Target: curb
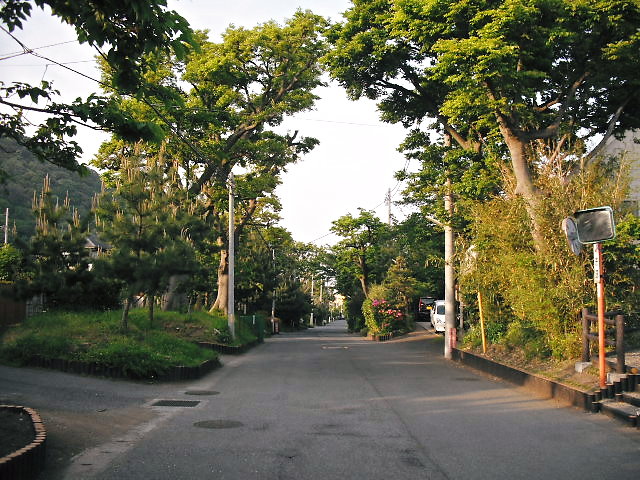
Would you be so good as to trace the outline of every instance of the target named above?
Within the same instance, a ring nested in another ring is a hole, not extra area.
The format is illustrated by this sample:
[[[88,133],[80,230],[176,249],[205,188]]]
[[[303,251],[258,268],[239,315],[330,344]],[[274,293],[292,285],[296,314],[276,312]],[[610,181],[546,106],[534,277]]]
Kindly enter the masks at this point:
[[[246,344],[238,346],[234,346],[216,343],[208,342],[193,342],[197,345],[202,348],[213,350],[223,354],[230,354],[234,355],[246,353],[249,350],[259,344],[264,343],[259,340],[255,340]]]
[[[387,341],[393,338],[393,333],[388,333],[390,334],[376,335],[367,335],[367,339],[370,340],[374,341],[381,342]]]
[[[8,455],[0,459],[0,480],[21,479],[29,479],[36,478],[39,473],[43,470],[45,462],[46,444],[46,431],[43,423],[38,413],[33,409],[21,406],[4,405],[0,405],[0,408],[8,409],[21,410],[27,413],[31,418],[34,430],[35,438],[31,443]]]
[[[222,365],[218,359],[208,360],[194,367],[180,366],[172,366],[165,372],[156,376],[140,376],[127,371],[121,367],[114,367],[93,362],[88,363],[71,360],[46,358],[41,356],[34,356],[27,363],[28,366],[52,369],[70,373],[121,379],[138,380],[150,379],[162,381],[175,381],[196,379],[201,377]]]
[[[622,422],[631,427],[640,427],[640,408],[624,403],[625,392],[634,392],[640,384],[640,374],[630,374],[626,377],[594,392],[588,392],[530,373],[502,364],[469,352],[452,348],[452,360],[524,388],[537,396],[547,399],[553,399],[564,405],[576,407],[591,413],[601,413]]]
[[[552,398],[566,405],[577,407],[589,412],[599,411],[596,395],[526,372],[493,361],[466,351],[452,348],[452,360],[494,376],[526,389],[544,398]]]

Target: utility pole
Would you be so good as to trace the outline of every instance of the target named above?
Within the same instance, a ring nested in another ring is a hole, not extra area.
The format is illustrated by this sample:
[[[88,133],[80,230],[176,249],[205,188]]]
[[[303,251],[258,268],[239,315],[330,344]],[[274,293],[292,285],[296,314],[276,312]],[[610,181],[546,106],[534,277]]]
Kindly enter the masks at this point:
[[[235,284],[234,272],[235,268],[235,219],[234,206],[235,184],[234,174],[230,171],[227,184],[229,193],[229,199],[228,246],[228,296],[227,300],[228,318],[228,325],[232,338],[235,338],[235,321],[234,306],[235,300],[234,296]]]
[[[388,224],[390,227],[392,223],[391,206],[391,189],[389,188],[385,197],[385,203],[387,204],[388,212]]]
[[[271,314],[272,332],[274,328],[275,317],[275,313],[276,291],[276,287],[277,287],[275,279],[276,278],[275,267],[275,250],[276,249],[272,248],[272,260],[273,264],[274,280],[274,284],[272,296]]]
[[[455,296],[454,246],[454,235],[452,222],[454,209],[451,181],[448,177],[445,186],[444,205],[446,214],[448,217],[444,227],[445,242],[445,336],[444,357],[448,359],[452,358],[452,349],[456,347],[457,343]],[[451,139],[449,135],[445,133],[444,146],[451,146]]]
[[[8,244],[8,232],[9,212],[9,208],[6,208],[5,220],[4,231],[4,244]]]
[[[314,322],[314,315],[313,311],[314,301],[313,295],[314,297],[314,277],[312,274],[311,291],[311,295],[312,311],[310,317],[310,325],[315,325]]]

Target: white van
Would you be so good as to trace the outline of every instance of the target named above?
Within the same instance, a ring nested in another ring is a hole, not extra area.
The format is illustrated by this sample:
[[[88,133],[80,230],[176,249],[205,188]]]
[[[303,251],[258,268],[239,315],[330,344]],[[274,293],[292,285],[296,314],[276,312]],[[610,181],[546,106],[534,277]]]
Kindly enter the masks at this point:
[[[431,324],[436,332],[445,332],[445,300],[436,300],[434,305],[431,310],[431,315],[430,320]]]

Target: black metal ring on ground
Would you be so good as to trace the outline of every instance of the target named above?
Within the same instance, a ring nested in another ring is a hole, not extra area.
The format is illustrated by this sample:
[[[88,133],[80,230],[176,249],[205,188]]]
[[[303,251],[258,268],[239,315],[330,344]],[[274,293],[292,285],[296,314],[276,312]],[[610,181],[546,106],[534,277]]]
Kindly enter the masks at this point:
[[[25,412],[30,416],[34,431],[34,438],[32,442],[16,451],[0,459],[0,480],[18,479],[31,479],[36,477],[44,468],[46,447],[46,430],[38,413],[33,409],[21,406],[4,405],[0,405],[1,409],[12,409]]]

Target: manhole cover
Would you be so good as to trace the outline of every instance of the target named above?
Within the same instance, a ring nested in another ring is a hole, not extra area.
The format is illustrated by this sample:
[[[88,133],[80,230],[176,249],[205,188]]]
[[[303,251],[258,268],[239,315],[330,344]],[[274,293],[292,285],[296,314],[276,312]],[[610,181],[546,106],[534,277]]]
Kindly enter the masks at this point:
[[[200,390],[190,390],[185,392],[186,395],[197,395],[202,396],[213,395],[217,395],[221,392],[216,391]]]
[[[194,407],[200,403],[199,401],[177,400],[159,400],[152,404],[152,406],[175,407]]]
[[[194,427],[213,429],[223,429],[236,428],[240,427],[244,425],[242,422],[231,420],[217,419],[219,420],[210,420],[202,421],[194,423]]]

